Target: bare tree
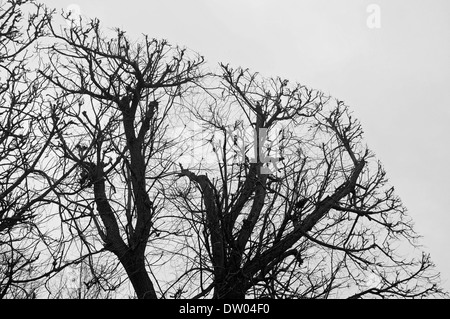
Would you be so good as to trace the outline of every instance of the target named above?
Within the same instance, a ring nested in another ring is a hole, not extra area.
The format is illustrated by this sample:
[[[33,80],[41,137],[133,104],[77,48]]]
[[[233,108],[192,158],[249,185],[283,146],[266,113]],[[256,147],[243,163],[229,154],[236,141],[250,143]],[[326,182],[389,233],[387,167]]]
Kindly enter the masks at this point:
[[[418,253],[418,238],[401,202],[388,182],[384,169],[362,140],[362,129],[345,104],[318,91],[277,78],[267,79],[249,71],[221,65],[221,75],[205,75],[202,68],[204,57],[146,36],[139,42],[131,41],[122,30],[104,31],[97,20],[76,20],[64,14],[68,27],[59,26],[54,16],[32,1],[1,2],[0,17],[0,233],[0,297],[33,297],[46,295],[50,298],[102,298],[127,295],[127,282],[131,284],[137,298],[311,298],[414,297],[441,296],[443,292],[429,256]],[[32,13],[22,28],[24,5],[30,5]]]
[[[418,247],[417,236],[400,200],[389,185],[382,166],[362,141],[362,129],[345,104],[299,84],[291,85],[288,81],[277,78],[264,79],[256,73],[221,65],[223,74],[210,81],[203,94],[195,96],[190,102],[192,113],[195,117],[204,143],[199,143],[193,136],[192,147],[201,147],[201,157],[193,157],[189,167],[181,165],[178,186],[173,188],[172,197],[179,207],[180,217],[191,231],[192,238],[186,245],[186,260],[191,264],[172,286],[184,288],[184,296],[223,298],[300,298],[421,297],[441,295],[439,280],[428,255],[410,255]]]
[[[51,145],[54,157],[59,163],[59,168],[54,174],[65,177],[64,182],[54,187],[58,198],[57,206],[64,223],[83,244],[87,255],[97,252],[112,253],[125,270],[138,298],[158,298],[157,289],[151,276],[152,270],[147,258],[146,248],[156,245],[155,241],[162,240],[170,231],[158,221],[163,207],[158,205],[164,199],[158,189],[159,182],[168,174],[177,151],[166,133],[170,126],[170,113],[176,113],[177,102],[201,76],[199,68],[204,58],[197,56],[190,58],[187,50],[171,46],[164,40],[160,41],[146,37],[136,44],[127,38],[124,31],[116,30],[110,37],[103,35],[98,21],[72,21],[71,27],[58,29],[52,24],[50,38],[43,61],[47,65],[41,73],[53,86],[54,109],[58,114],[57,137]]]
[[[37,213],[45,203],[45,198],[51,191],[41,174],[45,166],[44,160],[51,139],[57,132],[52,128],[47,136],[40,133],[39,127],[43,121],[47,121],[50,117],[42,107],[42,93],[46,87],[46,80],[35,73],[31,64],[36,40],[42,36],[49,19],[49,13],[40,5],[35,4],[34,1],[0,1],[0,204],[0,298],[11,297],[35,297],[36,285],[32,284],[36,274],[46,263],[42,253],[47,250],[47,257],[52,253],[52,242],[41,227],[45,217]]]

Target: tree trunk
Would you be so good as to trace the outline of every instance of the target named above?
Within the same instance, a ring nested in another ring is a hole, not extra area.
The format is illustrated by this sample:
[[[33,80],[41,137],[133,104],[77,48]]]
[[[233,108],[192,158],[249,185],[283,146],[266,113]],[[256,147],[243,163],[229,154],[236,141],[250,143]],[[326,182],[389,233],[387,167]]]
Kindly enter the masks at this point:
[[[131,253],[126,253],[120,260],[123,266],[126,271],[136,293],[138,299],[157,299],[156,293],[152,283],[146,270],[144,258],[140,257],[136,257]]]
[[[213,298],[218,299],[245,299],[246,291],[246,283],[244,279],[240,276],[236,276],[229,277],[225,280],[217,283],[215,289]]]

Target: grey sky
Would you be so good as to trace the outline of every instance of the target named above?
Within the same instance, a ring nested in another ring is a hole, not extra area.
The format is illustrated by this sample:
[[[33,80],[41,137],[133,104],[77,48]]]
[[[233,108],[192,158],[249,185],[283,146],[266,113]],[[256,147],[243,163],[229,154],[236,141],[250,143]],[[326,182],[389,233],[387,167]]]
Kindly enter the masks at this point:
[[[77,5],[83,15],[99,18],[106,27],[122,27],[132,38],[144,33],[152,37],[168,39],[171,43],[185,46],[204,55],[212,67],[219,62],[228,62],[234,66],[248,67],[266,76],[280,76],[320,90],[344,101],[350,106],[362,123],[365,133],[365,141],[385,166],[391,183],[414,219],[417,231],[424,236],[422,242],[441,272],[446,288],[450,291],[450,184],[450,144],[450,7],[450,1],[446,0],[377,0],[370,1],[362,0],[186,0],[142,1],[94,0],[46,0],[42,3],[58,8],[66,8],[71,4]],[[370,29],[366,24],[370,13],[366,9],[371,3],[380,7],[381,28]]]

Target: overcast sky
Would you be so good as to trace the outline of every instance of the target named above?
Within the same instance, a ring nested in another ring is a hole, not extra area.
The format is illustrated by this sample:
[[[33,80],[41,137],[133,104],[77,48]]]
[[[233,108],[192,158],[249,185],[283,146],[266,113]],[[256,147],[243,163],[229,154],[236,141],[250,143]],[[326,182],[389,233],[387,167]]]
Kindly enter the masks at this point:
[[[142,1],[96,0],[41,0],[47,5],[60,9],[69,7],[79,9],[83,15],[100,18],[105,27],[122,27],[130,37],[138,38],[140,34],[147,34],[151,37],[168,39],[171,43],[187,47],[202,54],[213,68],[218,62],[225,62],[260,72],[264,76],[278,76],[307,85],[346,102],[362,123],[365,134],[365,141],[383,163],[391,183],[403,201],[415,223],[417,232],[424,236],[422,242],[440,271],[446,288],[450,290],[450,149],[450,0],[383,0],[378,1],[352,0],[153,0]],[[378,8],[380,20],[376,20]]]

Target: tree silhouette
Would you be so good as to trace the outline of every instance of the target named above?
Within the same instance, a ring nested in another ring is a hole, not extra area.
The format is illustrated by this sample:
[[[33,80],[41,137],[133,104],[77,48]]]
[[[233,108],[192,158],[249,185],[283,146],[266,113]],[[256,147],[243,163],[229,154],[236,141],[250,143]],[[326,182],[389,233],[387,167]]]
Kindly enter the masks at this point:
[[[45,203],[46,196],[50,193],[47,182],[41,177],[45,165],[44,160],[50,141],[55,134],[55,130],[51,128],[47,135],[42,135],[37,128],[50,117],[42,106],[42,93],[47,86],[43,78],[35,75],[31,69],[32,54],[29,52],[38,39],[43,35],[50,15],[41,5],[37,5],[31,0],[2,2],[0,6],[0,299],[8,296],[24,298],[34,296],[35,287],[32,283],[36,277],[37,269],[45,262],[41,253],[48,249],[47,255],[52,253],[51,242],[42,226],[43,218],[37,213]]]
[[[137,298],[340,298],[391,297],[412,298],[445,295],[428,254],[421,253],[417,235],[403,205],[388,182],[384,169],[373,153],[363,142],[363,130],[345,103],[313,89],[278,78],[265,78],[248,70],[220,64],[219,72],[207,72],[202,56],[145,35],[140,41],[132,41],[124,31],[103,29],[98,20],[73,19],[63,12],[63,25],[53,13],[29,0],[1,3],[0,18],[0,251],[0,297],[99,298],[128,296],[126,284],[130,283]],[[21,8],[30,5],[32,14],[25,21]]]
[[[46,66],[40,73],[54,86],[54,107],[64,121],[58,128],[57,139],[51,146],[54,155],[60,162],[59,174],[67,176],[64,182],[55,188],[59,198],[58,205],[64,220],[77,234],[90,253],[106,251],[114,254],[125,270],[134,288],[138,298],[158,298],[146,264],[146,248],[160,233],[157,218],[162,209],[158,203],[164,200],[157,190],[160,177],[167,173],[171,164],[171,139],[165,137],[170,114],[177,101],[201,75],[198,70],[203,61],[198,55],[190,59],[186,50],[171,46],[166,42],[146,37],[139,43],[132,43],[121,30],[116,30],[110,38],[102,34],[98,19],[84,23],[72,23],[71,27],[59,30],[52,24],[50,30],[53,42],[46,48],[47,55]]]
[[[180,278],[179,286],[191,287],[191,296],[208,296],[212,290],[212,298],[317,298],[340,297],[358,298],[365,296],[392,297],[421,297],[440,293],[429,256],[424,254],[412,257],[405,253],[416,247],[417,236],[401,202],[387,182],[385,171],[373,154],[363,143],[361,126],[343,102],[326,96],[318,91],[277,78],[266,79],[248,70],[221,65],[222,74],[209,81],[217,85],[203,88],[209,98],[201,104],[193,100],[191,110],[209,143],[197,146],[202,148],[203,158],[192,158],[191,167],[181,167],[180,186],[186,188],[184,178],[190,182],[189,192],[175,197],[178,202],[181,217],[197,234],[190,243],[188,255],[192,266]],[[376,285],[370,286],[369,276],[378,278]],[[252,130],[242,135],[246,127]]]

